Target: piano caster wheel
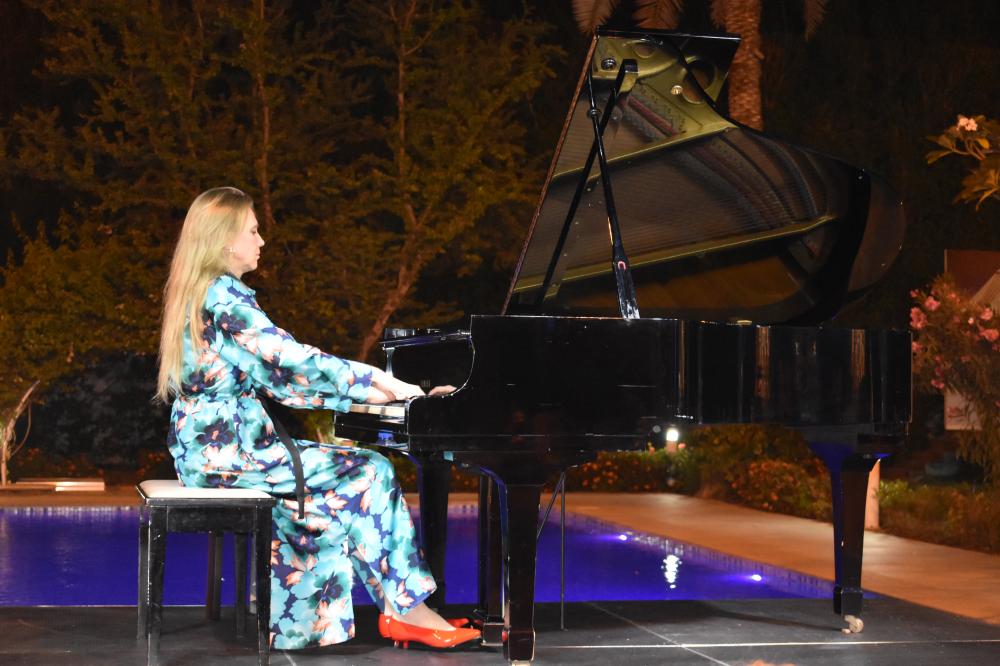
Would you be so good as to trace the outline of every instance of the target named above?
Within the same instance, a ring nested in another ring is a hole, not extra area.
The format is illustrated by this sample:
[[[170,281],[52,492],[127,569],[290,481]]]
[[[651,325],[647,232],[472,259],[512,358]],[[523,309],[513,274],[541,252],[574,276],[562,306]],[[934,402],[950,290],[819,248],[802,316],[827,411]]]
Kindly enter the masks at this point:
[[[863,619],[852,615],[846,615],[842,617],[847,623],[847,627],[840,629],[845,634],[857,634],[862,632],[864,627]]]

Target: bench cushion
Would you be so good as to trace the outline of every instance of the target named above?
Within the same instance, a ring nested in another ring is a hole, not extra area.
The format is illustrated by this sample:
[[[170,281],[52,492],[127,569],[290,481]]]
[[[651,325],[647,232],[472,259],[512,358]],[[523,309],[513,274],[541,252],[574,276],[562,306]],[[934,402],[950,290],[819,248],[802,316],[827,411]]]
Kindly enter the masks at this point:
[[[203,499],[208,500],[253,499],[269,500],[273,498],[268,494],[262,491],[248,489],[187,487],[182,485],[179,480],[147,480],[140,483],[139,488],[145,497],[151,499]]]

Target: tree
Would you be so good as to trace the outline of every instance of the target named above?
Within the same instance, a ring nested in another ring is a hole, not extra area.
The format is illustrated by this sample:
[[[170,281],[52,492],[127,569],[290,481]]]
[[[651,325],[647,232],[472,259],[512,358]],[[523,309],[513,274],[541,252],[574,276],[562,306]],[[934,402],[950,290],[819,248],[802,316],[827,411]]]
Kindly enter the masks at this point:
[[[448,264],[472,267],[491,255],[496,233],[477,233],[485,220],[509,220],[542,178],[519,115],[561,51],[544,43],[545,27],[529,16],[502,22],[491,20],[476,2],[407,2],[305,6],[287,1],[159,3],[110,0],[67,4],[46,0],[23,0],[42,13],[52,26],[42,73],[64,89],[63,103],[23,109],[0,129],[0,177],[5,187],[45,185],[63,201],[60,219],[37,234],[23,234],[24,251],[7,257],[0,276],[0,329],[17,350],[0,373],[0,408],[10,408],[34,378],[46,383],[103,351],[124,350],[150,355],[156,348],[160,287],[185,208],[199,191],[227,183],[252,193],[267,241],[263,269],[248,277],[275,318],[302,339],[334,352],[366,357],[382,325],[397,315],[411,321],[458,315],[455,303],[420,303],[413,291],[429,267]]]
[[[734,57],[728,78],[729,86],[729,113],[734,120],[758,130],[763,129],[761,98],[761,84],[763,54],[760,29],[762,0],[710,0],[712,23],[726,31],[741,36],[740,45]],[[684,0],[635,0],[634,20],[640,27],[660,29],[677,29],[684,7]],[[574,11],[582,31],[591,32],[606,21],[618,4],[618,0],[574,0]],[[803,0],[806,39],[811,36],[822,20],[827,0]]]
[[[433,3],[420,0],[396,0],[352,10],[354,33],[360,40],[357,64],[378,77],[377,90],[391,101],[385,113],[374,119],[368,136],[374,149],[360,157],[358,168],[369,176],[358,199],[367,207],[364,225],[370,230],[365,239],[377,248],[381,265],[373,270],[369,283],[381,285],[359,345],[357,355],[365,358],[392,316],[404,306],[424,270],[451,247],[459,248],[467,272],[482,259],[482,236],[476,228],[492,208],[533,203],[539,185],[531,175],[540,175],[540,162],[524,146],[525,129],[514,112],[528,101],[543,80],[553,75],[551,64],[561,51],[543,42],[545,27],[529,20],[512,20],[491,27],[479,7],[462,3]],[[437,318],[455,314],[443,303],[425,313]]]
[[[21,415],[25,410],[30,408],[31,395],[40,383],[36,381],[22,394],[17,404],[10,413],[4,416],[0,430],[0,487],[8,485],[8,461],[23,447],[26,437],[18,444],[15,443],[16,436],[15,427]]]

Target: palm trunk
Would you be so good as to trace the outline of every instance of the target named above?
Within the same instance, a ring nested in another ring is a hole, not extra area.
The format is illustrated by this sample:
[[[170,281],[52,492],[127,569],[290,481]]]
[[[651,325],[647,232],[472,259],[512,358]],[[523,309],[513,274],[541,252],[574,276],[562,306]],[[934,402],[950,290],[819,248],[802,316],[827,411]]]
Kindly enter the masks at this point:
[[[760,26],[761,16],[761,0],[723,0],[724,29],[741,37],[741,43],[735,55],[728,79],[729,85],[729,110],[731,118],[745,125],[758,130],[763,130],[760,86],[762,71],[762,59]]]

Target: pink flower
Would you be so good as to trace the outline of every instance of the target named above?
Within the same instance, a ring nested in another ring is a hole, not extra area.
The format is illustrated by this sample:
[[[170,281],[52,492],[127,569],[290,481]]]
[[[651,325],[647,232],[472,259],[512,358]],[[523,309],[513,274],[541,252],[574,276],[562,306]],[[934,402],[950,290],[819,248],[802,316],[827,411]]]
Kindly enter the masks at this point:
[[[924,349],[923,345],[916,341],[913,341],[911,344],[913,353],[920,353]]]
[[[967,322],[969,325],[973,325],[975,323],[975,319],[972,317],[970,317]]]
[[[987,321],[991,320],[993,316],[993,312],[990,306],[985,307],[980,315],[980,320]]]
[[[942,380],[935,378],[930,382],[933,387],[939,390],[943,390],[945,388],[945,384]]]
[[[961,129],[972,132],[976,131],[978,129],[978,125],[974,119],[960,115],[958,116],[957,127]]]
[[[914,289],[909,292],[911,297],[915,299],[916,298],[920,296],[920,292],[918,290]]]
[[[926,315],[924,313],[920,308],[915,307],[911,309],[910,316],[910,323],[912,328],[916,330],[920,330],[926,325],[927,321]]]
[[[940,306],[940,302],[936,300],[933,296],[928,296],[924,302],[924,307],[929,311],[934,311]]]
[[[1000,331],[994,328],[989,328],[991,329],[986,329],[981,332],[982,337],[989,342],[996,342],[1000,336]]]

